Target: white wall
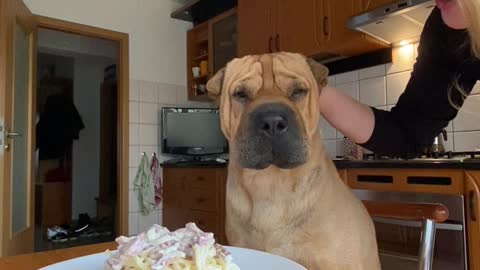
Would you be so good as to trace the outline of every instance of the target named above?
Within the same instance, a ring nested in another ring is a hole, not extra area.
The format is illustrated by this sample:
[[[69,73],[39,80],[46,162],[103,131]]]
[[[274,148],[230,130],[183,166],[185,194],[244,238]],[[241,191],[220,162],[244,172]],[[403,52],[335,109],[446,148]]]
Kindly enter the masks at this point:
[[[396,104],[398,99],[403,92],[410,77],[417,54],[417,49],[418,43],[413,45],[408,45],[394,49],[393,56],[393,63],[353,71],[329,77],[329,84],[335,87],[344,93],[363,103],[380,109],[389,110]],[[447,151],[463,152],[464,151],[472,151],[480,147],[480,83],[477,84],[457,116],[446,129],[448,133],[448,139],[445,146]],[[320,127],[326,148],[332,157],[343,155],[343,134],[331,127],[323,118],[320,122]]]
[[[170,18],[170,13],[178,7],[179,3],[168,0],[86,0],[80,1],[76,0],[23,0],[34,14],[46,16],[117,31],[129,34],[130,42],[130,77],[139,80],[158,82],[180,85],[186,85],[186,30],[192,27],[190,23],[176,20]]]

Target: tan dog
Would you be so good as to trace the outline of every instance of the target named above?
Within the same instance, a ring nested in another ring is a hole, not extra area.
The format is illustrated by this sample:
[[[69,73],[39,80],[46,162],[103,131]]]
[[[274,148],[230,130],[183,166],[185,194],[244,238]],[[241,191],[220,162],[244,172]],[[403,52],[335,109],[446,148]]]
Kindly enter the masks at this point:
[[[303,265],[310,270],[331,270],[335,269],[378,270],[380,266],[373,224],[365,208],[338,176],[335,166],[324,150],[317,125],[320,119],[318,100],[321,89],[326,85],[327,68],[298,54],[279,53],[235,58],[207,83],[208,94],[219,97],[222,130],[229,141],[230,151],[230,161],[228,170],[226,224],[227,237],[231,245],[262,250],[287,257]]]

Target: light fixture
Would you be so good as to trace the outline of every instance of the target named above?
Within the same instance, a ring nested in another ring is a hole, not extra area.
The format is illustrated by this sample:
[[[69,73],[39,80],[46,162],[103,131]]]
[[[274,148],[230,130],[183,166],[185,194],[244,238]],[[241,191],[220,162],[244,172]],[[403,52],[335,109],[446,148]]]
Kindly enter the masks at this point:
[[[411,43],[405,40],[401,40],[403,41],[400,41],[399,45],[402,46],[404,46],[409,44]]]

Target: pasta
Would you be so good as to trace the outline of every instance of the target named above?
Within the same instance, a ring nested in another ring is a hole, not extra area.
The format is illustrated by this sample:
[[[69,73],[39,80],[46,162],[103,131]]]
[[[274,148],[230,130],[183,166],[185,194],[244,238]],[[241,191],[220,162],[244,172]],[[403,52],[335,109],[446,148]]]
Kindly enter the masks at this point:
[[[116,240],[119,245],[117,251],[110,253],[110,258],[105,262],[105,270],[239,270],[238,266],[232,261],[232,256],[223,246],[216,244],[212,233],[206,233],[202,231],[193,223],[188,223],[185,228],[170,232],[167,228],[157,225],[155,225],[145,232],[133,237],[118,237]]]

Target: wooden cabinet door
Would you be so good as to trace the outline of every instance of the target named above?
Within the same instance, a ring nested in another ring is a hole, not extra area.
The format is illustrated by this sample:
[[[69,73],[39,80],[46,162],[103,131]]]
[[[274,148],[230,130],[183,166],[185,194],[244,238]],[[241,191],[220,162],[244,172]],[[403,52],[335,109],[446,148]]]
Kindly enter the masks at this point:
[[[480,171],[467,171],[466,174],[465,192],[466,206],[466,219],[468,243],[468,250],[469,268],[467,269],[474,270],[480,270],[480,200]]]
[[[386,5],[395,2],[395,0],[363,0],[363,11],[366,11],[378,8]]]
[[[354,39],[355,38],[361,37],[362,34],[349,29],[348,30],[347,23],[349,18],[361,12],[362,12],[362,2],[355,0],[324,0],[323,22],[323,28],[320,29],[324,37],[328,53],[336,53],[341,54],[345,52],[346,48],[354,46],[361,46],[361,44],[355,44]]]
[[[323,40],[323,8],[322,1],[314,0],[304,0],[300,1],[292,0],[279,0],[277,3],[277,33],[275,36],[275,47],[277,51],[285,51],[301,53],[305,55],[312,55],[321,51]]]
[[[273,40],[275,33],[275,23],[274,23],[276,0],[239,0],[237,9],[238,11],[238,55],[241,56],[252,54],[259,54],[268,53],[273,50]]]

